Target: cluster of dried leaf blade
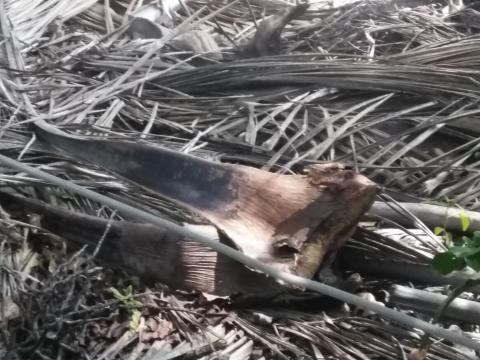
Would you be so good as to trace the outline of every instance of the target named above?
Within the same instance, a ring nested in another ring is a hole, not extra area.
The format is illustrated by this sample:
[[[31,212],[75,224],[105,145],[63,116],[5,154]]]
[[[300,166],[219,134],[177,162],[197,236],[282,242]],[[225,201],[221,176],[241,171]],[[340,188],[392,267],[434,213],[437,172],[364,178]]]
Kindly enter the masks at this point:
[[[439,1],[336,1],[312,0],[307,11],[291,22],[282,33],[281,50],[274,56],[260,57],[244,49],[262,19],[287,5],[282,1],[249,0],[225,1],[190,0],[163,14],[163,27],[149,28],[131,16],[145,1],[4,0],[0,2],[1,44],[0,95],[0,151],[47,171],[175,221],[199,222],[195,216],[142,189],[67,157],[56,155],[33,139],[31,123],[42,119],[75,131],[89,130],[117,139],[139,140],[218,161],[244,164],[288,174],[314,162],[341,161],[383,185],[388,198],[412,203],[448,199],[472,211],[480,208],[480,143],[479,100],[480,14],[473,7],[458,8]],[[41,227],[35,212],[19,218],[11,208],[0,210],[2,318],[0,357],[15,359],[221,359],[301,358],[332,359],[400,359],[419,346],[421,334],[344,307],[325,310],[325,299],[298,295],[289,299],[252,297],[211,300],[206,294],[171,291],[159,285],[147,288],[130,276],[102,270],[83,250],[65,258],[63,241]],[[405,232],[359,230],[340,254],[341,267],[374,275],[359,286],[387,302],[383,289],[390,284],[379,272],[411,282],[426,267],[435,249],[418,241],[430,236],[410,231],[412,246],[405,246]],[[122,218],[111,210],[3,167],[0,174],[2,189],[37,198],[63,209],[114,221]],[[428,359],[470,359],[472,353],[442,341],[432,344]],[[139,295],[121,295],[131,282]],[[368,267],[370,260],[383,258],[388,263]],[[462,329],[477,334],[477,325],[462,325]],[[118,288],[121,296],[113,296],[110,287]],[[141,303],[140,318],[134,308]],[[177,2],[163,1],[165,7]],[[388,222],[387,227],[402,228]],[[213,52],[197,53],[207,48]]]

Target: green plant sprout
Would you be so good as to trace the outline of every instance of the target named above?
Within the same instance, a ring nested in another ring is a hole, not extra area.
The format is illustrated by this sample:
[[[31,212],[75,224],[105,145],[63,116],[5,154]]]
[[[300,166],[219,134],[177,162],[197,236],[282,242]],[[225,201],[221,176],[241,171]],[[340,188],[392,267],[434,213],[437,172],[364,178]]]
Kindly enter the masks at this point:
[[[432,267],[443,276],[457,270],[463,270],[468,266],[477,272],[480,271],[480,231],[474,231],[471,235],[466,235],[471,223],[467,214],[457,205],[460,209],[459,216],[463,233],[460,245],[455,245],[452,233],[448,232],[446,227],[448,212],[448,206],[446,212],[444,226],[439,226],[434,228],[435,235],[442,236],[447,247],[447,251],[435,255],[432,261]],[[433,318],[433,322],[439,322],[450,304],[465,291],[480,284],[480,279],[468,279],[461,285],[452,288],[443,304],[436,310]],[[427,334],[422,336],[420,348],[426,351],[430,348],[431,340]],[[449,207],[453,203],[447,199]]]
[[[459,246],[454,244],[452,233],[448,232],[445,225],[442,227],[435,227],[434,230],[435,235],[442,236],[448,249],[444,252],[435,255],[434,259],[432,261],[432,267],[438,272],[443,275],[447,275],[453,271],[466,269],[467,265],[476,271],[480,271],[480,231],[474,231],[471,235],[467,235],[466,233],[470,227],[470,220],[467,214],[460,208],[459,216],[463,235],[461,238],[463,240]]]
[[[112,294],[115,299],[116,299],[127,308],[130,317],[130,321],[129,326],[131,332],[137,332],[140,325],[141,313],[138,308],[142,306],[142,303],[136,299],[133,293],[133,289],[130,284],[124,291],[124,295],[118,290],[113,287],[110,287],[109,290]]]

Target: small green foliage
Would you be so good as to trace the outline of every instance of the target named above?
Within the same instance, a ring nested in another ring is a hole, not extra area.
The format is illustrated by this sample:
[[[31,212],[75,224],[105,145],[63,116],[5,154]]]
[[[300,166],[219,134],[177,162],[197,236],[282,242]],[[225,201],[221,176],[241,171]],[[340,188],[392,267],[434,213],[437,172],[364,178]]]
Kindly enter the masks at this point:
[[[110,287],[109,290],[112,294],[114,298],[120,301],[123,305],[127,307],[129,312],[130,318],[130,322],[129,327],[132,332],[136,332],[140,324],[141,314],[140,310],[136,309],[141,306],[142,306],[142,302],[136,299],[133,293],[133,289],[131,285],[130,285],[125,289],[123,294],[118,290],[113,287]]]
[[[453,246],[448,249],[448,252],[454,255],[455,257],[460,258],[466,258],[471,257],[475,255],[480,252],[480,248],[467,246]]]
[[[478,256],[474,256],[466,258],[466,264],[474,270],[478,272],[479,270],[480,272],[480,256],[476,255]]]
[[[432,263],[433,268],[441,274],[445,275],[456,270],[463,270],[467,265],[476,271],[480,271],[480,231],[476,231],[470,236],[462,236],[462,244],[459,246],[452,246],[451,241],[446,240],[449,247],[447,251],[436,255],[433,260]],[[442,228],[438,227],[434,229],[436,235],[441,235],[442,233],[445,237],[448,233]]]
[[[447,251],[447,252],[437,254],[432,261],[433,268],[441,274],[446,275],[453,271],[457,270],[461,270],[466,267],[466,262],[464,258],[457,258],[454,254]]]
[[[466,243],[471,247],[480,247],[480,231],[476,231],[472,234],[471,238],[466,237]]]
[[[445,229],[442,227],[437,226],[437,227],[434,228],[434,234],[437,236],[439,236],[445,232]]]
[[[109,289],[112,294],[114,297],[125,305],[130,306],[140,306],[143,304],[133,296],[133,289],[131,285],[130,285],[124,290],[124,294],[121,293],[116,289],[112,287]]]
[[[454,246],[453,237],[451,233],[446,230],[446,226],[448,215],[448,207],[445,216],[445,227],[438,226],[434,228],[434,234],[443,237],[445,244],[448,248],[447,252],[437,254],[432,261],[432,265],[435,270],[444,275],[456,270],[463,270],[467,265],[478,271],[480,270],[480,232],[476,231],[470,236],[461,236],[462,244],[459,246]],[[449,206],[453,205],[459,208],[459,212],[458,212],[462,230],[465,233],[470,228],[471,222],[466,212],[459,206],[454,204],[451,200],[447,198],[445,200]]]
[[[459,214],[460,219],[462,227],[462,231],[465,232],[469,229],[470,224],[470,220],[468,216],[464,211],[460,211]]]
[[[140,324],[141,316],[141,312],[137,309],[133,309],[133,310],[131,313],[131,317],[129,325],[130,331],[135,332],[137,332],[139,328]]]
[[[432,261],[432,267],[442,275],[446,275],[454,271],[462,270],[467,266],[480,273],[480,231],[475,231],[468,237],[465,233],[461,238],[461,244],[458,240],[454,246],[452,234],[446,231],[447,215],[446,215],[444,227],[434,227],[434,235],[443,237],[448,248],[446,252],[440,253],[435,256]],[[447,299],[436,312],[433,321],[438,322],[444,313],[449,304],[464,291],[465,291],[480,283],[480,279],[469,279],[463,285],[455,287]],[[460,208],[459,217],[464,234],[470,227],[470,220],[467,214]],[[428,341],[428,335],[426,334],[422,341],[426,344]]]

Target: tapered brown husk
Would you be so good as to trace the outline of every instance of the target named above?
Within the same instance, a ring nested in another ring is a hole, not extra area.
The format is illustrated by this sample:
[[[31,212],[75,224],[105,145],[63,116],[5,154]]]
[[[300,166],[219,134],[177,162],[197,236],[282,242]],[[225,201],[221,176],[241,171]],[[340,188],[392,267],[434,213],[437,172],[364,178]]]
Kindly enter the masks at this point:
[[[106,141],[69,135],[43,122],[38,122],[36,135],[52,147],[78,159],[96,165],[174,201],[205,217],[234,243],[236,247],[247,255],[270,264],[282,270],[310,277],[316,272],[326,254],[335,250],[346,240],[355,227],[360,217],[371,205],[377,192],[377,186],[365,177],[350,170],[345,170],[338,164],[317,165],[308,168],[304,175],[280,175],[245,166],[215,163],[181,153],[141,143],[111,140]]]

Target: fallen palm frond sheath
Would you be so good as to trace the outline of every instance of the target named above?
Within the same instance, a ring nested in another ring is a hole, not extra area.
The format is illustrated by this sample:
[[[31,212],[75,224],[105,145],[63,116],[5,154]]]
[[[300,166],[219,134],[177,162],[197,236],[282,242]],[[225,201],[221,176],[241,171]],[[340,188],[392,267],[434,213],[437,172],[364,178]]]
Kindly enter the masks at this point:
[[[373,311],[380,315],[408,326],[422,330],[432,335],[444,338],[456,343],[464,345],[480,351],[480,344],[462,334],[448,330],[375,303],[360,297],[315,281],[309,280],[296,275],[280,271],[260,261],[249,257],[234,249],[187,229],[138,209],[133,208],[127,205],[74,184],[4,156],[0,154],[0,161],[6,165],[34,176],[73,192],[117,209],[139,220],[172,230],[226,255],[247,266],[263,272],[268,275],[292,285],[313,290],[357,306],[364,309]]]
[[[281,269],[304,276],[311,277],[318,269],[325,255],[334,251],[346,241],[364,212],[370,207],[378,190],[375,184],[363,176],[334,164],[311,167],[305,175],[282,175],[240,165],[219,164],[170,150],[137,142],[83,138],[64,133],[40,120],[36,125],[36,136],[52,148],[101,167],[174,201],[200,214],[228,236],[239,249],[247,255],[266,262]]]

